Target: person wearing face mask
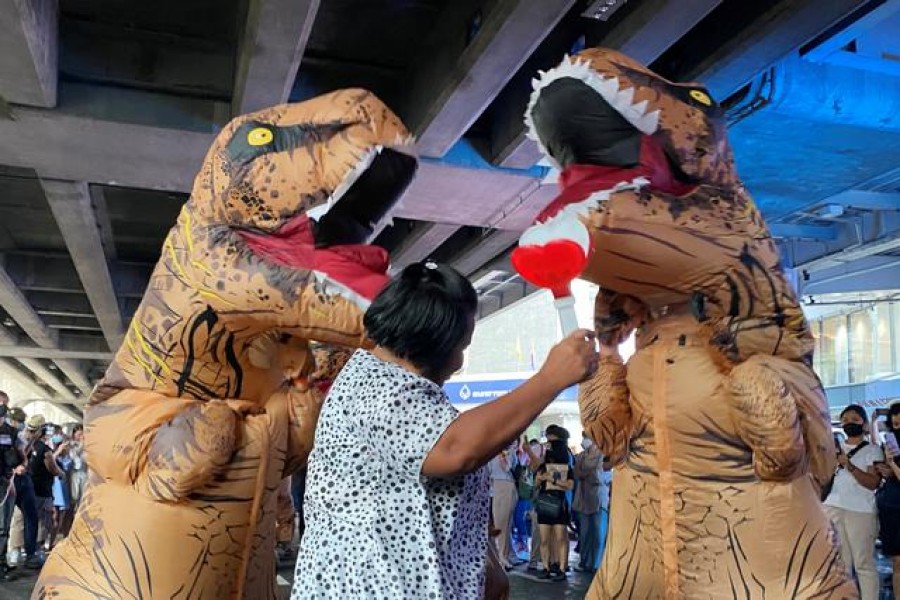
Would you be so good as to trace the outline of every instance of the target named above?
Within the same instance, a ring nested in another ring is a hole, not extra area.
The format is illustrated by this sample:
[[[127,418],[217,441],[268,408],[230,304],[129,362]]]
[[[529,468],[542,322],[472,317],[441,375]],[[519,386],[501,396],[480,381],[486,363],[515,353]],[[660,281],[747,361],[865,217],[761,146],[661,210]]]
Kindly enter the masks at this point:
[[[488,471],[491,482],[491,510],[494,527],[498,529],[499,533],[495,539],[500,562],[505,570],[510,570],[514,564],[518,564],[518,560],[515,556],[511,545],[512,539],[512,523],[517,497],[514,474],[517,462],[514,445],[503,450],[488,463]]]
[[[575,457],[575,463],[573,471],[576,484],[572,509],[579,514],[579,563],[575,571],[594,573],[599,567],[600,557],[601,475],[603,464],[603,457],[599,449],[583,431],[581,444],[583,451]]]
[[[70,481],[71,515],[76,512],[83,496],[88,477],[87,466],[84,455],[83,441],[84,437],[83,426],[80,423],[73,428],[71,443],[69,449],[69,454],[72,459],[72,468]]]
[[[70,487],[70,483],[73,461],[69,454],[70,443],[60,429],[56,430],[51,439],[55,459],[61,474],[54,477],[52,490],[54,509],[53,524],[54,528],[53,533],[45,544],[45,550],[50,551],[54,544],[57,534],[66,537],[71,526],[72,517]]]
[[[530,544],[530,555],[528,565],[528,571],[537,572],[543,572],[540,552],[541,542],[539,525],[534,507],[534,501],[538,492],[538,487],[535,482],[535,473],[543,462],[544,448],[538,439],[534,439],[521,446],[527,457],[527,472],[524,476],[531,493],[529,497],[528,510],[526,517],[530,526],[531,537]]]
[[[543,464],[538,468],[535,481],[539,491],[535,503],[541,538],[541,555],[544,571],[539,577],[556,581],[565,581],[568,568],[569,543],[568,534],[568,525],[571,520],[571,506],[567,494],[574,488],[574,476],[567,444],[569,436],[567,431],[559,426],[555,428],[551,438],[551,430],[548,426],[549,447],[545,451]]]
[[[841,557],[847,568],[856,573],[861,600],[878,600],[880,586],[875,561],[875,543],[878,527],[875,497],[875,491],[879,486],[881,479],[875,468],[875,463],[884,459],[882,449],[868,441],[869,423],[865,409],[858,405],[848,405],[840,415],[842,427],[848,439],[838,447],[838,464],[831,490],[825,500],[825,507],[838,533],[841,544]]]
[[[448,378],[461,368],[474,331],[478,297],[470,282],[454,269],[430,261],[409,265],[375,298],[362,320],[374,349],[356,351],[335,380],[322,408],[309,461],[305,506],[306,525],[295,574],[292,600],[362,598],[392,600],[437,598],[496,599],[508,597],[508,584],[503,570],[490,568],[488,532],[490,483],[485,465],[519,436],[562,390],[590,375],[598,360],[591,333],[581,329],[553,348],[537,374],[514,391],[462,413],[453,407],[442,387]]]
[[[40,434],[40,430],[44,424],[44,419],[38,415],[28,418],[22,409],[16,407],[9,411],[10,423],[15,424],[18,434],[15,445],[23,462],[14,470],[14,479],[16,509],[10,528],[10,539],[8,545],[14,555],[19,555],[20,550],[24,550],[25,557],[24,566],[30,569],[40,569],[44,562],[43,558],[38,552],[39,515],[34,484],[28,468],[28,448],[32,439]]]

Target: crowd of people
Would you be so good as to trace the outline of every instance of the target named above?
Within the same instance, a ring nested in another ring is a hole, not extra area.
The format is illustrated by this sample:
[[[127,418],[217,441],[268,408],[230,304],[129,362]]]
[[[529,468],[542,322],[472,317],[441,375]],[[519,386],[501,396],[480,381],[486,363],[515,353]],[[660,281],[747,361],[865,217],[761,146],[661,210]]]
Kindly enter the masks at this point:
[[[12,569],[18,566],[36,570],[42,568],[45,555],[51,551],[58,540],[68,534],[74,513],[82,497],[88,477],[83,445],[83,429],[79,423],[67,427],[50,423],[40,414],[27,415],[22,408],[9,406],[8,394],[0,391],[0,580],[8,578]]]
[[[571,571],[593,573],[598,569],[603,552],[608,517],[611,476],[610,466],[586,434],[582,434],[581,451],[575,454],[569,446],[570,433],[559,425],[550,425],[544,431],[545,441],[524,438],[501,452],[488,465],[491,481],[491,515],[494,526],[494,538],[501,564],[507,571],[527,563],[527,570],[536,573],[539,579],[565,581]],[[569,551],[573,537],[579,561],[573,568],[569,563]]]

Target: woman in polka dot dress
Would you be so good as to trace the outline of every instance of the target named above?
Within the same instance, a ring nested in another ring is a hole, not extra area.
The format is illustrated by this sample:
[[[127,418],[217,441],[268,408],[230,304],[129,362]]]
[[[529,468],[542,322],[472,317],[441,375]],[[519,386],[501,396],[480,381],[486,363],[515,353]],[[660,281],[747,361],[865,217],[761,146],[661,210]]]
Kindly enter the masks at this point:
[[[365,316],[365,327],[376,346],[372,352],[358,350],[335,381],[321,413],[309,466],[305,503],[306,527],[298,559],[292,599],[484,599],[485,573],[487,551],[489,484],[483,465],[518,436],[562,390],[586,377],[596,368],[597,360],[591,333],[582,329],[555,346],[540,372],[510,394],[461,414],[453,407],[440,386],[463,365],[463,352],[471,341],[478,298],[469,281],[451,268],[429,262],[408,266],[374,301]]]

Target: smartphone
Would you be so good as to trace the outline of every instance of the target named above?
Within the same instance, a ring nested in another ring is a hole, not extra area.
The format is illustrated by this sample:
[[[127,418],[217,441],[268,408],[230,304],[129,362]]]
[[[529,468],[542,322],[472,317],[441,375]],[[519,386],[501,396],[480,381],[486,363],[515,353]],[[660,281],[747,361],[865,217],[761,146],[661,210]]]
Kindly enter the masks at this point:
[[[900,456],[900,445],[898,445],[898,440],[893,432],[886,432],[884,435],[885,447],[890,448],[891,452],[895,457]]]

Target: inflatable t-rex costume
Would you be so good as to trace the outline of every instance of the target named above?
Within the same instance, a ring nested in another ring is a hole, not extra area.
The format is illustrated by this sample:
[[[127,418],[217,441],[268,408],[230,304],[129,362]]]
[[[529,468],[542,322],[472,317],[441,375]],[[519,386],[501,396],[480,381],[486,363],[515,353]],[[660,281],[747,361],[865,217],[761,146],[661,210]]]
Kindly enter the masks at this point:
[[[581,387],[579,401],[584,428],[615,465],[610,532],[603,563],[588,598],[834,598],[855,598],[857,593],[838,555],[833,531],[819,501],[819,487],[832,476],[835,456],[823,389],[809,365],[814,341],[795,294],[784,275],[775,244],[761,216],[737,176],[725,133],[723,112],[699,84],[673,84],[616,51],[590,49],[538,78],[526,118],[533,137],[561,168],[561,193],[521,238],[518,259],[537,259],[558,244],[577,243],[588,257],[582,277],[601,286],[594,319],[600,340],[615,345],[637,327],[637,350],[626,367],[618,357],[604,357],[596,374]]]
[[[281,481],[307,459],[321,399],[320,384],[330,381],[347,355],[327,346],[311,351],[308,341],[355,347],[364,344],[363,309],[386,281],[387,256],[384,250],[361,244],[393,205],[414,174],[417,161],[398,150],[410,137],[399,119],[370,92],[345,89],[301,103],[279,106],[234,119],[217,137],[195,181],[193,192],[164,244],[162,255],[122,346],[86,408],[86,450],[91,480],[69,536],[51,555],[32,594],[34,598],[88,599],[155,598],[190,599],[275,598],[275,493]],[[306,211],[319,207],[320,219],[311,221]]]

